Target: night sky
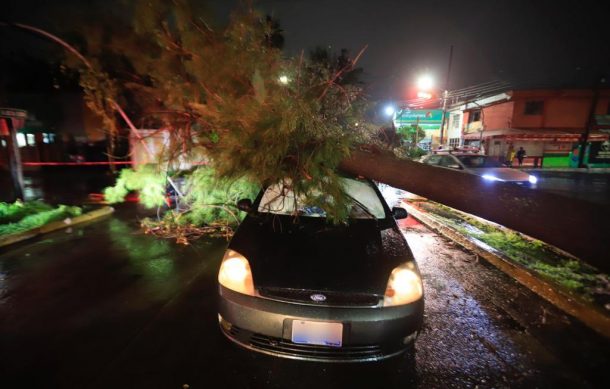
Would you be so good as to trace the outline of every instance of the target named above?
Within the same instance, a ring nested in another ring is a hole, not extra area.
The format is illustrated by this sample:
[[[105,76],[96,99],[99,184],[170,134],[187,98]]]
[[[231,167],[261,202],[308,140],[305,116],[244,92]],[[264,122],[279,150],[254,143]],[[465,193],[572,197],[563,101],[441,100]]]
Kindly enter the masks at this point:
[[[262,0],[254,2],[258,8],[278,18],[285,35],[285,51],[289,56],[319,46],[329,46],[338,52],[342,47],[354,54],[367,44],[367,49],[359,64],[364,68],[369,93],[374,98],[382,100],[406,98],[405,93],[417,75],[427,70],[437,77],[440,86],[444,86],[450,46],[454,45],[453,66],[449,88],[453,89],[498,79],[507,80],[521,86],[551,85],[560,86],[591,86],[599,75],[610,75],[610,29],[603,1],[551,1],[513,0],[483,1],[313,0]],[[2,2],[5,8],[0,19],[27,22],[55,30],[62,16],[55,16],[58,4],[69,7],[72,20],[91,10],[108,14],[116,10],[112,1],[94,0],[85,6],[82,1],[70,0],[45,2],[28,0]],[[222,24],[232,7],[240,3],[236,0],[210,0],[214,24]],[[31,39],[0,31],[0,40],[16,39],[26,47],[34,47]]]

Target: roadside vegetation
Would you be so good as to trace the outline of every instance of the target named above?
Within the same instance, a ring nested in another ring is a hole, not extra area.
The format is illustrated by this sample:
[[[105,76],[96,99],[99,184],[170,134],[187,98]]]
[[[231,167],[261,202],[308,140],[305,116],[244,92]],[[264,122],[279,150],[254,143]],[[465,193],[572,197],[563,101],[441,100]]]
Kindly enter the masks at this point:
[[[17,201],[13,203],[0,203],[0,236],[2,236],[19,233],[35,228],[40,227],[52,222],[81,215],[83,210],[79,207],[63,205],[53,206],[40,201],[25,202]]]
[[[137,190],[140,203],[149,208],[157,208],[157,218],[143,218],[141,225],[147,233],[159,237],[175,239],[177,243],[185,244],[204,235],[216,237],[230,238],[234,230],[246,214],[236,208],[236,202],[243,198],[254,199],[260,187],[243,178],[230,180],[217,177],[213,168],[206,166],[199,166],[193,169],[173,174],[173,181],[180,194],[167,182],[166,174],[158,165],[146,165],[136,169],[123,169],[114,186],[106,188],[104,192],[106,201],[110,203],[118,203],[123,201],[129,192]]]
[[[577,295],[585,300],[610,309],[610,277],[595,268],[540,241],[514,231],[508,230],[497,225],[466,214],[440,204],[431,202],[422,202],[417,205],[429,213],[429,215],[440,220],[470,239],[481,242],[495,250],[511,261],[535,273],[548,281],[556,284],[571,293]]]

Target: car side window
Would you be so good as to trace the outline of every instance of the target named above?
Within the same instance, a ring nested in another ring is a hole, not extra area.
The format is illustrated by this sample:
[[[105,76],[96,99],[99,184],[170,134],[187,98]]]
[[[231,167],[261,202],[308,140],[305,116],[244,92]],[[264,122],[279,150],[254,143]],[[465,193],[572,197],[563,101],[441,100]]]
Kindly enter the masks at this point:
[[[452,157],[450,156],[442,156],[442,157],[439,163],[439,166],[456,168],[454,167],[457,165],[459,166],[458,162]]]
[[[439,155],[432,155],[424,161],[426,164],[433,165],[438,165],[439,161],[441,160],[441,156]]]

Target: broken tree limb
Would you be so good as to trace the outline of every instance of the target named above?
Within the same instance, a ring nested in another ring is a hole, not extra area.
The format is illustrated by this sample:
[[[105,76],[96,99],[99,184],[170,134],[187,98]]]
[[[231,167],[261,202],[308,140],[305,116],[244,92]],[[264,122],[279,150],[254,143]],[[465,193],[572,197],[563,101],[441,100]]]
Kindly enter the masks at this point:
[[[553,245],[578,257],[605,272],[610,271],[610,238],[608,234],[610,219],[610,208],[576,199],[502,182],[488,182],[480,177],[456,170],[435,167],[408,160],[399,159],[389,152],[354,150],[349,158],[343,161],[339,167],[352,174],[361,175],[416,194],[448,206],[489,220]]]

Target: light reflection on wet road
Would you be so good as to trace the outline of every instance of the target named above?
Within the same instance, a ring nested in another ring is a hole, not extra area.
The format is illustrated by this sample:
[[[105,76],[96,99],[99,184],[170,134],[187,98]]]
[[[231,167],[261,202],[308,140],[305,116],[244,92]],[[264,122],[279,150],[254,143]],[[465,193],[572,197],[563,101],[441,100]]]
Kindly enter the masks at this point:
[[[583,200],[610,207],[610,173],[587,173],[552,171],[536,171],[530,173],[540,177],[536,189],[546,191],[567,197],[577,198]]]
[[[279,359],[241,350],[224,339],[217,328],[216,305],[216,274],[225,241],[201,241],[191,246],[177,246],[172,242],[155,240],[138,232],[136,214],[130,207],[118,211],[114,217],[83,227],[51,234],[39,240],[12,247],[0,255],[0,387],[49,388],[55,387],[74,388],[179,388],[188,383],[191,388],[212,387],[216,384],[227,388],[238,387],[422,387],[587,387],[603,381],[598,373],[608,366],[608,358],[596,358],[608,345],[496,270],[451,245],[410,218],[401,223],[424,276],[426,299],[424,330],[417,343],[415,359],[404,357],[380,363],[349,365],[310,363]],[[580,362],[570,359],[570,350],[554,348],[541,334],[574,338],[576,350],[591,357],[576,354]]]

